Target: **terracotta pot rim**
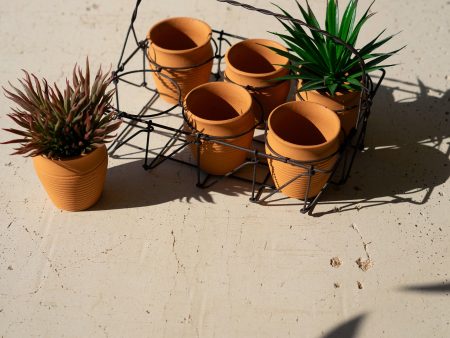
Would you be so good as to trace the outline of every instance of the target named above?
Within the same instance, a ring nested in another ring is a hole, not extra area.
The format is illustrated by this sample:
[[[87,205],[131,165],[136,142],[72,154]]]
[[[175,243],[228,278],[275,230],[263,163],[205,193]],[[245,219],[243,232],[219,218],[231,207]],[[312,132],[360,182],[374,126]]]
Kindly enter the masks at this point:
[[[251,94],[246,90],[240,86],[236,84],[227,82],[209,82],[198,86],[191,90],[186,96],[184,100],[185,111],[193,116],[196,120],[208,125],[217,125],[234,122],[239,120],[251,113],[252,103],[253,103]],[[189,110],[187,106],[187,102],[191,94],[198,89],[205,87],[209,87],[210,86],[228,86],[239,91],[241,91],[242,95],[248,97],[248,105],[243,113],[238,116],[234,117],[230,119],[220,120],[211,120],[203,118],[198,116],[190,110]]]
[[[91,170],[86,171],[81,174],[77,174],[74,172],[69,176],[72,177],[84,177],[89,174],[93,172],[98,168],[104,164],[106,162],[108,162],[108,157],[106,156],[102,161],[98,162],[98,164],[93,167],[89,169]],[[63,178],[68,176],[51,174],[49,175],[45,174],[43,175],[50,176],[56,178]],[[56,162],[53,160],[48,160],[50,161]],[[47,160],[49,159],[45,159]]]
[[[235,47],[245,43],[254,42],[263,45],[268,42],[277,45],[277,48],[288,51],[284,46],[277,42],[272,40],[259,38],[250,39],[244,40],[231,46],[226,52],[225,57],[226,65],[234,72],[238,74],[243,76],[255,78],[266,77],[276,77],[276,75],[286,69],[278,65],[274,65],[275,69],[274,71],[263,73],[256,73],[246,72],[241,70],[237,68],[230,62],[229,58],[229,54]],[[285,58],[286,62],[285,65],[289,65],[289,59]]]
[[[301,95],[301,93],[306,93],[310,92],[313,93],[327,97],[331,99],[335,97],[350,96],[350,94],[358,94],[359,97],[361,94],[361,90],[358,91],[350,90],[343,92],[339,92],[341,91],[336,92],[334,96],[332,96],[327,93],[323,94],[316,90],[306,90],[308,91],[298,92],[297,91],[296,95]],[[300,88],[302,83],[301,79],[298,80],[297,89],[299,89]]]
[[[90,152],[83,155],[72,156],[70,157],[62,158],[55,160],[49,158],[43,155],[38,155],[34,157],[41,157],[46,160],[48,160],[56,163],[60,162],[64,162],[75,161],[86,157],[89,156],[100,149],[101,149],[107,146],[104,144],[100,145],[102,146],[96,147]]]
[[[337,93],[333,96],[329,95],[328,93],[324,94],[319,92],[316,90],[307,90],[309,91],[304,91],[296,94],[297,96],[302,94],[303,93],[307,93],[309,92],[326,97],[332,99],[336,97],[340,97],[351,96],[350,94],[355,94],[355,96],[359,96],[361,95],[361,91],[357,91],[339,92],[335,92]]]
[[[94,171],[106,162],[108,162],[108,155],[105,143],[101,146],[96,148],[92,151],[85,155],[80,155],[61,159],[57,160],[50,159],[41,155],[35,156],[33,159],[37,161],[50,162],[55,165],[66,169],[72,172],[72,177],[81,177]],[[95,166],[89,168],[89,170],[80,172],[75,170],[70,169],[73,164],[78,162],[78,163],[89,160],[87,158],[92,158],[97,155],[101,156],[100,151],[105,151],[106,155],[101,161],[96,162]],[[51,177],[67,177],[63,175],[56,175],[52,174]]]
[[[278,141],[283,144],[287,146],[295,148],[301,150],[311,150],[318,149],[333,143],[337,140],[340,134],[341,129],[340,124],[340,120],[336,113],[322,105],[315,103],[311,102],[291,101],[283,104],[274,109],[270,114],[268,120],[268,132],[270,131],[272,136]],[[339,126],[336,131],[334,135],[328,140],[322,143],[314,145],[301,145],[284,140],[282,137],[275,133],[272,127],[271,122],[273,116],[276,111],[280,110],[286,106],[295,105],[314,105],[316,106],[328,114],[330,119],[333,120]]]
[[[147,34],[147,38],[150,43],[153,47],[155,49],[162,52],[170,54],[182,54],[193,51],[197,50],[205,46],[211,42],[212,34],[212,29],[209,24],[202,20],[196,18],[179,16],[181,17],[172,17],[164,19],[159,21],[150,28]],[[175,21],[176,20],[189,20],[196,21],[202,24],[209,30],[208,39],[204,42],[198,46],[192,48],[184,49],[179,49],[175,50],[171,49],[167,49],[159,46],[150,39],[152,33],[157,27],[163,23],[171,21]],[[150,49],[146,52],[148,53]]]

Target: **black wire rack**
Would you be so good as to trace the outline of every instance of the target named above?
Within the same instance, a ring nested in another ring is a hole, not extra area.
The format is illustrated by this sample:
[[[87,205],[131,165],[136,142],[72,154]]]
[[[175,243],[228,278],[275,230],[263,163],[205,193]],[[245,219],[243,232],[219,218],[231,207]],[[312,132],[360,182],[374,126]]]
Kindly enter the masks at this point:
[[[262,204],[268,203],[269,199],[287,186],[300,179],[307,179],[307,184],[300,212],[312,214],[322,195],[330,184],[344,184],[348,179],[357,153],[363,149],[368,120],[373,99],[385,75],[385,71],[381,69],[381,75],[376,85],[365,71],[365,64],[355,49],[336,37],[330,35],[325,31],[309,26],[303,21],[230,0],[217,0],[284,20],[292,21],[317,31],[349,49],[359,59],[362,72],[362,88],[356,127],[346,135],[338,151],[327,158],[312,162],[297,161],[277,154],[267,142],[265,129],[262,138],[254,138],[252,148],[245,148],[234,144],[229,141],[264,125],[262,121],[257,122],[251,129],[240,134],[223,137],[217,137],[205,134],[195,129],[186,116],[181,96],[181,90],[175,80],[164,74],[163,70],[174,70],[178,71],[189,70],[215,60],[211,80],[216,81],[223,81],[222,63],[225,49],[247,38],[214,29],[211,40],[214,47],[214,53],[211,59],[189,68],[176,68],[162,67],[149,58],[147,53],[150,42],[147,38],[139,40],[134,27],[141,0],[137,0],[126,35],[116,70],[112,72],[112,80],[116,90],[115,108],[118,117],[126,123],[125,127],[109,147],[109,154],[114,158],[117,150],[141,134],[145,134],[146,138],[144,150],[143,169],[148,170],[154,169],[168,160],[192,167],[196,169],[197,181],[196,186],[200,188],[208,188],[220,180],[229,177],[247,182],[251,185],[251,194],[250,201]],[[201,146],[206,143],[213,143],[239,150],[247,153],[247,161],[222,176],[215,176],[203,173],[200,168],[201,160]],[[151,109],[160,97],[158,91],[150,86],[147,80],[150,73],[155,73],[171,83],[178,92],[178,103],[165,110]],[[137,113],[131,113],[121,109],[120,98],[122,84],[147,89],[150,98]],[[283,162],[302,169],[299,174],[278,188],[272,182],[268,164],[270,160]],[[308,198],[312,177],[318,174],[328,174],[329,178],[315,198]],[[151,134],[156,132],[166,137],[167,141],[154,158],[150,158]],[[186,160],[177,156],[189,145],[195,147],[197,153],[193,160]],[[161,117],[175,117],[183,119],[181,125],[177,127],[155,121]],[[336,161],[329,170],[320,169],[319,165],[332,156],[336,156]],[[141,57],[142,65],[137,69],[127,70],[131,60],[138,61]],[[251,92],[257,92],[263,88],[244,87]],[[264,150],[260,150],[264,145],[270,149],[272,154],[267,154]],[[129,55],[124,54],[131,44],[132,50]],[[136,76],[141,77],[138,81],[129,79]],[[255,100],[261,109],[261,105]]]

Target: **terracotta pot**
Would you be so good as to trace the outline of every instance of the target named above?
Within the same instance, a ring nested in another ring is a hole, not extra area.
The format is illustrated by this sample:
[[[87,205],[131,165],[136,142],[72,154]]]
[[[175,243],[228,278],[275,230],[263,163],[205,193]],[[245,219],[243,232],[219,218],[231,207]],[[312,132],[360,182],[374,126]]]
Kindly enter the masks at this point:
[[[181,98],[183,99],[187,93],[195,87],[209,81],[213,60],[205,62],[213,57],[213,50],[211,44],[212,31],[209,25],[202,21],[197,19],[184,17],[176,17],[161,21],[152,27],[149,31],[147,37],[150,43],[148,50],[148,58],[162,67],[192,67],[203,63],[203,65],[193,68],[178,70],[171,70],[167,69],[160,71],[165,75],[176,81],[181,90]],[[163,99],[170,103],[178,103],[178,91],[175,85],[168,79],[155,72],[153,76],[156,86]],[[156,69],[155,65],[150,62],[150,69]]]
[[[333,96],[326,95],[314,90],[315,91],[308,91],[297,93],[297,100],[313,102],[320,104],[334,111],[339,117],[341,121],[341,125],[346,135],[349,135],[352,128],[356,127],[358,115],[361,91],[342,93],[338,92]],[[301,86],[301,83],[298,84],[298,90]]]
[[[269,116],[266,148],[266,154],[278,155],[298,161],[314,162],[314,167],[323,170],[328,170],[332,169],[337,159],[336,151],[339,147],[340,120],[334,112],[323,106],[315,103],[294,101],[286,103],[276,108]],[[279,188],[301,173],[308,173],[308,168],[304,168],[291,164],[269,159],[268,163],[275,186]],[[292,198],[305,199],[309,176],[305,175],[281,189],[282,193]],[[307,199],[316,196],[328,180],[330,173],[317,173],[311,176],[311,183]],[[331,158],[324,159],[334,154]],[[268,143],[272,149],[272,151],[267,145]]]
[[[239,86],[231,83],[219,82],[212,82],[197,87],[188,94],[185,99],[185,113],[187,119],[194,129],[204,134],[217,137],[222,137],[235,136],[248,131],[250,131],[242,136],[228,138],[223,141],[239,146],[247,148],[251,146],[254,132],[253,128],[255,119],[252,109],[252,97],[246,90]],[[209,141],[205,141],[200,144],[200,168],[207,173],[215,175],[224,175],[242,164],[246,158],[247,152]],[[193,144],[191,147],[195,158],[197,155],[197,145]],[[192,130],[189,126],[185,126],[187,130]]]
[[[107,169],[108,159],[106,147],[104,145],[84,156],[79,156],[67,159],[59,160],[51,160],[41,156],[33,157],[33,161],[36,172],[49,197],[58,208],[69,211],[80,211],[88,208],[95,204],[101,195],[103,188]]]
[[[263,107],[263,119],[266,120],[270,112],[276,107],[285,102],[290,90],[290,81],[284,81],[279,83],[271,81],[279,77],[286,76],[289,72],[289,70],[280,66],[289,64],[289,60],[283,56],[279,55],[265,46],[269,46],[278,48],[287,51],[285,47],[274,41],[262,39],[248,39],[233,45],[227,52],[225,58],[226,64],[225,75],[230,81],[242,86],[263,87],[274,86],[250,92]],[[260,119],[260,115],[259,110],[255,110],[256,117]]]

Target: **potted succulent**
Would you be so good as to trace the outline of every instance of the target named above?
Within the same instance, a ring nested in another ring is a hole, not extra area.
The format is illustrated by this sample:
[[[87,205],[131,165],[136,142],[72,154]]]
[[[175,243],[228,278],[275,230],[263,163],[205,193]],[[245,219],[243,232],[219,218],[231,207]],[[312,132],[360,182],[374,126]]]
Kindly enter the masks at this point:
[[[13,113],[7,114],[21,129],[9,128],[4,130],[19,135],[19,138],[8,141],[2,144],[19,143],[13,154],[31,156],[38,176],[50,198],[58,208],[71,211],[86,210],[100,198],[106,174],[108,158],[105,143],[112,137],[111,133],[119,127],[121,121],[115,118],[110,105],[114,90],[107,90],[111,79],[99,69],[92,84],[90,78],[89,63],[86,59],[86,68],[84,74],[81,67],[74,66],[72,81],[66,80],[65,89],[61,92],[57,85],[50,86],[46,80],[39,81],[37,77],[24,71],[25,77],[19,81],[23,88],[19,89],[10,84],[12,90],[4,89],[6,97],[19,106],[12,109]]]
[[[287,31],[287,34],[273,33],[282,39],[291,50],[287,53],[283,50],[271,46],[267,47],[286,57],[290,60],[290,65],[283,66],[290,70],[292,74],[278,79],[298,79],[297,99],[319,103],[333,110],[339,115],[344,132],[348,134],[350,130],[356,126],[362,85],[362,71],[360,67],[358,58],[348,49],[331,38],[324,35],[313,29],[305,29],[299,24],[292,22],[287,23],[279,20]],[[370,12],[371,4],[360,19],[356,22],[356,16],[358,0],[350,0],[340,21],[337,0],[328,0],[326,10],[325,31],[335,37],[339,38],[349,45],[355,47],[361,28],[374,13]],[[403,48],[390,52],[376,52],[377,49],[392,39],[393,35],[381,39],[384,30],[372,40],[361,48],[357,49],[366,66],[365,71],[368,73],[394,65],[381,63]],[[321,28],[314,13],[308,3],[305,9],[301,4],[296,2],[306,24],[321,30]],[[286,16],[293,18],[288,12],[277,6]]]

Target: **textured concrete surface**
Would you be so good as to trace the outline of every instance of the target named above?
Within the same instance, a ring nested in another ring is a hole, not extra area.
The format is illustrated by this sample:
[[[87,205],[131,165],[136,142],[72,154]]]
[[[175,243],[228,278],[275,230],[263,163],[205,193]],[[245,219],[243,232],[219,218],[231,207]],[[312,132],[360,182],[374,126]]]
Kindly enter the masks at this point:
[[[103,198],[92,210],[79,213],[62,212],[54,208],[35,176],[30,159],[8,156],[13,147],[0,146],[0,337],[409,337],[450,337],[450,268],[449,99],[450,5],[448,1],[398,1],[378,0],[373,7],[378,13],[368,24],[361,38],[367,40],[386,26],[389,32],[403,31],[388,47],[409,46],[394,60],[401,64],[390,70],[375,102],[368,132],[367,149],[358,159],[348,184],[326,195],[327,204],[318,205],[319,218],[300,215],[294,201],[284,200],[281,205],[261,206],[248,203],[249,187],[232,180],[223,182],[208,190],[196,190],[194,171],[173,163],[166,163],[150,173],[141,169],[142,152],[124,146],[121,159],[112,159]],[[4,85],[20,76],[20,69],[24,68],[58,82],[63,81],[75,62],[82,63],[87,54],[94,65],[116,64],[133,6],[133,1],[1,1],[0,12],[0,83]],[[204,19],[214,27],[250,37],[269,37],[265,31],[280,29],[275,20],[208,0],[156,1],[143,0],[136,27],[142,39],[153,22],[169,16],[192,16]],[[122,100],[130,112],[142,105],[145,94],[129,92]],[[6,117],[9,104],[1,95],[0,126],[5,127],[12,125]],[[374,266],[364,272],[354,262],[359,258],[365,259],[370,256]],[[314,1],[313,6],[323,14],[324,1]],[[339,257],[341,267],[329,266],[332,257]],[[269,1],[251,1],[255,5],[270,8]],[[295,9],[291,1],[282,1],[286,8]],[[1,131],[0,141],[10,136]]]

